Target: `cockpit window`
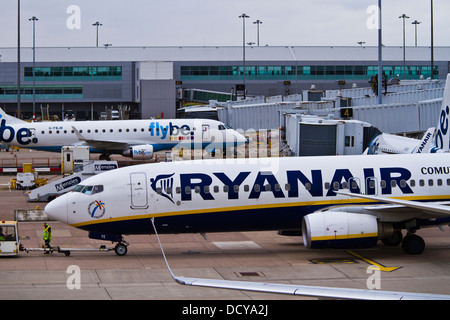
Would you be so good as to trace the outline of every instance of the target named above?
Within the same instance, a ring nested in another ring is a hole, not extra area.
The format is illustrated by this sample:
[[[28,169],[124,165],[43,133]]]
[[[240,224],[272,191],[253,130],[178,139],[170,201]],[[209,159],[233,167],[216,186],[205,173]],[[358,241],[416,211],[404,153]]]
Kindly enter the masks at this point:
[[[232,128],[224,124],[219,124],[218,127],[219,130],[223,130],[232,129]]]
[[[82,191],[85,186],[84,185],[80,185],[80,184],[76,186],[73,190],[73,192],[82,192]]]
[[[81,185],[77,185],[74,189],[73,191],[75,192],[79,192],[90,195],[99,193],[103,191],[103,185],[87,186]]]

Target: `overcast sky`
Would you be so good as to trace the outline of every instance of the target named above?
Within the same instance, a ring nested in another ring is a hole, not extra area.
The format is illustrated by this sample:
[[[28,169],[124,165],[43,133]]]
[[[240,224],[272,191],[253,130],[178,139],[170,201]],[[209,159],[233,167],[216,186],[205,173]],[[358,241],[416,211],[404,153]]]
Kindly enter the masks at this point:
[[[32,47],[32,24],[28,19],[35,15],[39,20],[36,24],[36,44],[43,47],[58,46],[94,46],[96,41],[95,28],[91,25],[99,20],[103,25],[99,30],[99,46],[107,43],[116,46],[225,46],[242,45],[242,20],[237,17],[244,12],[251,17],[246,20],[246,42],[257,42],[256,24],[252,22],[258,19],[263,22],[260,26],[260,44],[273,46],[296,45],[351,46],[362,40],[368,45],[377,45],[377,30],[369,27],[374,24],[374,14],[370,7],[377,4],[378,0],[190,0],[168,0],[162,1],[140,0],[21,0],[21,46]],[[430,0],[383,0],[383,43],[388,46],[402,46],[402,19],[397,18],[404,13],[410,17],[406,22],[406,45],[414,45],[414,26],[410,23],[415,20],[422,22],[418,27],[418,44],[430,46]],[[17,0],[1,0],[0,5],[0,47],[15,47],[17,43]],[[448,21],[450,10],[450,0],[434,0],[434,33],[436,46],[450,46],[450,27]]]

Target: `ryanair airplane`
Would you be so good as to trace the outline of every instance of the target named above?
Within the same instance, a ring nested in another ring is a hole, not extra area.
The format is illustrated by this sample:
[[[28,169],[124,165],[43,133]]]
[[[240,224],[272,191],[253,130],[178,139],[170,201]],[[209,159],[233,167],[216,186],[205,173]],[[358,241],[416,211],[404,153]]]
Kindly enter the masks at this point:
[[[139,120],[89,121],[33,122],[29,123],[8,115],[0,108],[0,142],[13,146],[47,151],[60,152],[63,146],[89,146],[92,153],[102,153],[100,159],[107,159],[110,154],[120,154],[124,156],[143,160],[152,158],[154,152],[171,149],[176,146],[180,148],[203,148],[215,149],[241,145],[246,142],[246,138],[241,134],[227,126],[223,123],[215,120],[199,119],[161,119]]]
[[[117,241],[116,252],[119,256],[127,253],[127,244],[122,234],[153,234],[152,218],[160,234],[277,230],[302,233],[304,245],[309,248],[364,248],[375,246],[379,239],[388,246],[402,245],[403,250],[410,254],[421,254],[425,247],[424,240],[416,234],[421,228],[450,224],[450,208],[446,206],[450,201],[450,153],[410,155],[344,156],[203,160],[138,165],[106,172],[86,179],[72,191],[48,203],[44,210],[50,217],[80,229],[89,230],[90,238]],[[407,230],[403,238],[402,230]]]

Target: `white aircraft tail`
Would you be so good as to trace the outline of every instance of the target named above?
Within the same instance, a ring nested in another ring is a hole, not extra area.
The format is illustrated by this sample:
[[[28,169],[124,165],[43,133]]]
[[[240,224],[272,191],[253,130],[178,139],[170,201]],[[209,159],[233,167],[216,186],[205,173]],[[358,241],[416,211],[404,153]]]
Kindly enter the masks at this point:
[[[11,124],[18,123],[22,123],[26,122],[22,120],[9,115],[1,108],[0,109],[0,122],[3,118],[4,119],[7,121],[5,122]]]
[[[450,105],[450,73],[447,76],[444,92],[441,110],[439,114],[439,117],[437,125],[437,129],[434,141],[434,149],[430,152],[440,152],[437,150],[441,149],[441,152],[450,150],[450,125],[449,121]]]
[[[433,138],[432,140],[435,131],[435,127],[430,127],[425,133],[422,138],[413,152],[414,153],[428,153],[432,149],[433,143]]]

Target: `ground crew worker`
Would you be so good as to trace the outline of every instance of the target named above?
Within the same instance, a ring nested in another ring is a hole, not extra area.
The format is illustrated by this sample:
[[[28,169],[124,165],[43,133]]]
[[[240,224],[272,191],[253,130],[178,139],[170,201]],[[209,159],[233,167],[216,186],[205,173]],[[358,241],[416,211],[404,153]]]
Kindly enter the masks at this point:
[[[50,248],[50,243],[52,239],[52,235],[51,228],[47,223],[44,223],[43,237],[44,243],[45,241],[45,246],[46,248]],[[49,251],[46,251],[45,254],[49,254]]]

